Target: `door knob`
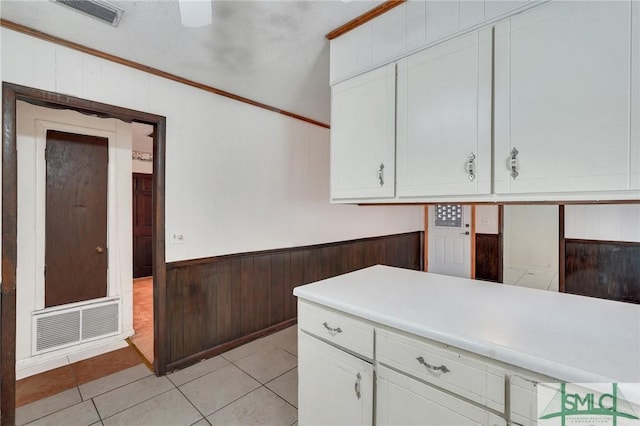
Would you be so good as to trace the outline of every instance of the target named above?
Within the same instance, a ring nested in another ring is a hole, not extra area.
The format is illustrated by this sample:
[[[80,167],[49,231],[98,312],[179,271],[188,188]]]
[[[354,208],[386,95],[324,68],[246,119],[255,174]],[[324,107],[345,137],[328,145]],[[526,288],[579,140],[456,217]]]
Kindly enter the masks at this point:
[[[100,246],[97,246],[95,249],[96,253],[100,254],[104,253],[104,248]]]
[[[460,233],[460,235],[468,235],[471,233],[469,231],[465,231],[467,232]]]

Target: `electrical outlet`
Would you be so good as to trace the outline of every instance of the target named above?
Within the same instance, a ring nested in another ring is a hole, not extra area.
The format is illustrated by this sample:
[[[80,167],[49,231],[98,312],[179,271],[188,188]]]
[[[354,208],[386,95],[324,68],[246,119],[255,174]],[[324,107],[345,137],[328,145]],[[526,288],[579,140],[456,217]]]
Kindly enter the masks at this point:
[[[184,236],[182,233],[176,232],[170,234],[170,243],[173,244],[183,244],[184,242]]]

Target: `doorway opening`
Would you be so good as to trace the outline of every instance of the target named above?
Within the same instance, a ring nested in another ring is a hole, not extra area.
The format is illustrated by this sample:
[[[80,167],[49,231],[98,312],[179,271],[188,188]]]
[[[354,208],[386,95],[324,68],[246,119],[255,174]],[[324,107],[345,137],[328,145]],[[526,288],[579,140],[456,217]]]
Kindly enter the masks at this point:
[[[0,398],[3,423],[10,424],[15,423],[16,341],[16,279],[18,207],[17,203],[18,187],[18,161],[16,147],[17,136],[16,121],[16,103],[20,100],[35,105],[49,108],[71,110],[98,117],[118,119],[128,123],[135,122],[145,123],[153,127],[153,209],[153,234],[152,238],[153,254],[152,266],[154,307],[154,372],[158,375],[166,374],[166,344],[165,340],[166,285],[165,242],[164,227],[165,149],[166,117],[91,101],[4,82],[3,87],[3,107],[2,206],[2,276],[0,314],[0,321],[3,325],[0,334]]]
[[[153,126],[140,123],[132,123],[132,199],[133,285],[133,319],[134,335],[128,340],[148,363],[152,365],[154,360],[153,311],[153,281],[152,270],[153,248],[153,229],[152,225],[153,211]]]

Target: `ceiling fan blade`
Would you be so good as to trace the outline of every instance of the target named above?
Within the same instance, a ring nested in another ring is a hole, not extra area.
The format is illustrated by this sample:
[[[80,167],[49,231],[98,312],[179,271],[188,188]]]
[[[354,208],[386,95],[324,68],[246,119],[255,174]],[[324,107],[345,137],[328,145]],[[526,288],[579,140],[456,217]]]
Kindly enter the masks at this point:
[[[200,27],[212,24],[211,7],[211,0],[178,0],[181,16],[182,25],[188,27]]]

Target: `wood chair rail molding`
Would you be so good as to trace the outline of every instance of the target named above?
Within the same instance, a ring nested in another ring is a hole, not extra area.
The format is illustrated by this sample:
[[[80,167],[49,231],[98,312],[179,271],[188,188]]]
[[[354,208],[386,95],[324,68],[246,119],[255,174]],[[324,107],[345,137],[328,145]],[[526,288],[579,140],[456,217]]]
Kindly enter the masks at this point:
[[[332,40],[358,27],[384,13],[406,2],[406,0],[388,0],[367,12],[357,17],[325,35],[325,39]]]
[[[95,49],[39,31],[23,25],[4,19],[0,19],[0,26],[9,29],[40,39],[110,61],[170,80],[203,90],[218,95],[284,115],[299,120],[315,125],[326,128],[330,127],[328,124],[265,104],[204,84],[167,72],[129,60]]]

